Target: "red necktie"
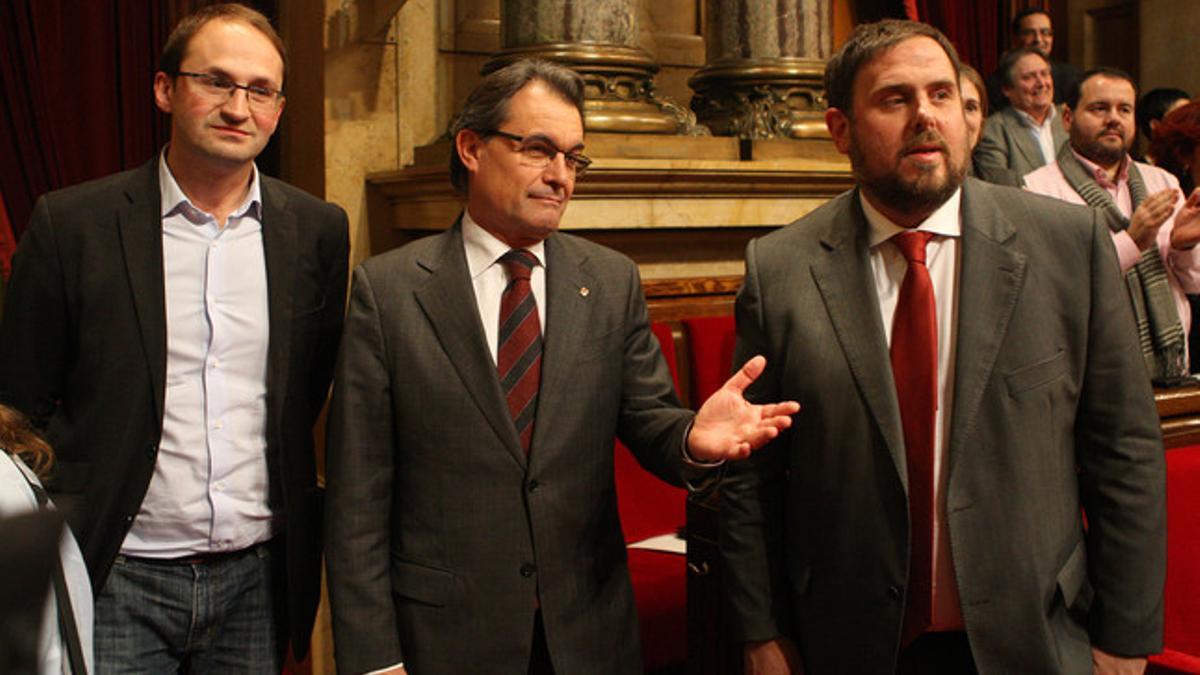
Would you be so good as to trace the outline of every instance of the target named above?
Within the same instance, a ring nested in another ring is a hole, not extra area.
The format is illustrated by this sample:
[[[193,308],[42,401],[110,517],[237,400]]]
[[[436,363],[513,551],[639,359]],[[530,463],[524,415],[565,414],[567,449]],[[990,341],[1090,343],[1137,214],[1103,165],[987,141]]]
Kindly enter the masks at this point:
[[[890,354],[902,421],[906,451],[910,518],[910,563],[906,609],[904,618],[903,643],[908,644],[932,625],[932,594],[933,564],[935,415],[937,406],[937,323],[934,290],[926,263],[926,246],[933,233],[906,230],[892,238],[908,262],[894,316]]]
[[[540,382],[540,371],[542,351],[542,340],[538,310],[530,282],[532,270],[539,262],[529,250],[512,249],[499,259],[506,271],[509,281],[501,299],[497,360],[498,373],[508,406],[523,448],[527,455],[530,450]]]

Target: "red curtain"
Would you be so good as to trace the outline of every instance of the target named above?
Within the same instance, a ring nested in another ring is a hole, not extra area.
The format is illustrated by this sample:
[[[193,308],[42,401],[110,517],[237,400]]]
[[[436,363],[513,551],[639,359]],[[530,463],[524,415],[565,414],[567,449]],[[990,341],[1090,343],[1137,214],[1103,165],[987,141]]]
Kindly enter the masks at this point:
[[[910,18],[928,23],[940,29],[954,45],[962,60],[971,65],[985,77],[995,69],[1006,42],[1001,43],[1002,31],[1007,30],[1008,16],[1004,2],[963,2],[959,0],[906,0],[906,9]]]
[[[82,2],[67,0],[9,0],[0,11],[0,85],[3,96],[0,112],[0,154],[7,159],[0,167],[0,189],[7,203],[9,219],[17,236],[24,230],[35,199],[44,192],[137,165],[150,157],[166,137],[166,121],[155,109],[150,94],[157,58],[165,33],[164,3],[150,0],[105,0]]]

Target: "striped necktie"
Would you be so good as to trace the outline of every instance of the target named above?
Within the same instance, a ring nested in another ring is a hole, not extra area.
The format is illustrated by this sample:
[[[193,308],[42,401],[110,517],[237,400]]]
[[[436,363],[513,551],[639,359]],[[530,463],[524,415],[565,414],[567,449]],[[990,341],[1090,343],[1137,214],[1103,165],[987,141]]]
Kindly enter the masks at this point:
[[[532,253],[523,249],[512,249],[499,259],[505,269],[509,282],[501,298],[497,359],[498,372],[502,389],[523,449],[527,455],[530,450],[540,382],[542,339],[537,304],[531,288],[531,274],[538,261]]]

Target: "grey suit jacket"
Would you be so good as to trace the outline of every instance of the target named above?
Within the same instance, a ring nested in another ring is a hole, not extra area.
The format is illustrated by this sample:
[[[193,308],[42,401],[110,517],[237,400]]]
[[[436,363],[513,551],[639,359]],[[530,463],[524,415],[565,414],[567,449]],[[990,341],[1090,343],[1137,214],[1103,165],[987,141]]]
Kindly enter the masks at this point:
[[[946,445],[945,515],[966,629],[980,673],[1091,673],[1089,643],[1119,655],[1156,653],[1161,643],[1165,548],[1164,456],[1156,411],[1137,345],[1134,324],[1107,230],[1087,209],[969,178],[964,186],[953,408]],[[746,281],[737,303],[738,363],[758,352],[768,357],[768,369],[750,394],[758,400],[796,399],[803,405],[793,428],[744,463],[729,465],[722,488],[722,548],[732,627],[741,640],[790,635],[798,642],[808,673],[893,673],[900,637],[907,575],[909,531],[903,434],[884,330],[868,258],[868,228],[855,192],[848,192],[781,231],[748,245]]]
[[[1046,164],[1039,145],[1014,108],[1010,106],[991,115],[985,120],[983,134],[974,152],[974,168],[978,177],[989,182],[1020,187],[1023,183],[1024,175]],[[1059,116],[1051,123],[1056,152],[1067,140],[1067,134]]]
[[[0,400],[26,413],[54,446],[59,462],[46,488],[66,515],[85,557],[94,587],[101,589],[122,542],[141,505],[154,470],[162,428],[167,362],[167,331],[162,249],[161,205],[157,157],[141,167],[45,195],[38,202],[16,256],[0,334]],[[261,175],[270,340],[267,356],[266,439],[272,506],[287,522],[279,599],[286,603],[287,631],[300,659],[307,649],[320,592],[322,490],[317,485],[312,427],[327,396],[341,327],[348,262],[348,231],[344,211],[277,180]]]
[[[546,323],[541,387],[530,455],[522,453],[485,339],[467,269],[460,225],[367,261],[355,271],[346,330],[337,368],[328,438],[328,567],[337,659],[340,672],[357,673],[401,662],[420,675],[478,672],[524,673],[528,664],[535,608],[539,601],[550,653],[557,672],[604,675],[642,671],[637,622],[613,482],[614,437],[618,434],[644,467],[676,485],[699,474],[684,465],[681,445],[692,414],[679,408],[669,372],[651,330],[636,266],[623,255],[561,232],[546,240]]]

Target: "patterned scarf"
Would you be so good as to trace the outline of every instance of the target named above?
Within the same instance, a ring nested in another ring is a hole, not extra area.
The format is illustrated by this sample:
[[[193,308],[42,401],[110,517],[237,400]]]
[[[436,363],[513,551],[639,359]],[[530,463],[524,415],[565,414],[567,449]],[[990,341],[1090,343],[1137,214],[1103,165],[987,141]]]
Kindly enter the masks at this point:
[[[1152,378],[1157,383],[1188,375],[1188,368],[1184,358],[1185,340],[1181,322],[1158,246],[1154,245],[1143,251],[1138,262],[1125,276],[1137,324],[1141,350]],[[1109,226],[1114,233],[1129,228],[1129,219],[1121,212],[1109,193],[1099,186],[1072,150],[1069,142],[1061,147],[1057,157],[1058,165],[1067,181],[1088,205],[1104,213]],[[1147,189],[1135,163],[1129,160],[1128,183],[1134,211],[1147,196]]]

